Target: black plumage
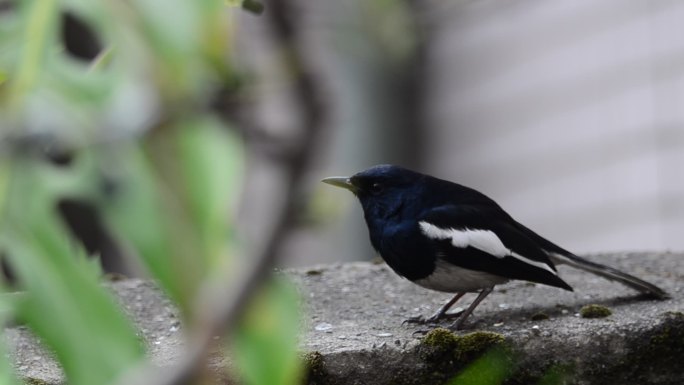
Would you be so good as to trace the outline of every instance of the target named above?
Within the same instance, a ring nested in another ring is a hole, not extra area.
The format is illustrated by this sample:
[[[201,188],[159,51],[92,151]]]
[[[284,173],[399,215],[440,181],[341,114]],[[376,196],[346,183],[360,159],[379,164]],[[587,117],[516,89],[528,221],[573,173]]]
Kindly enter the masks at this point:
[[[655,285],[609,267],[592,262],[577,256],[547,240],[516,221],[489,197],[471,188],[392,165],[379,165],[348,177],[325,178],[324,182],[351,190],[358,198],[362,206],[372,245],[395,272],[417,284],[435,290],[457,293],[452,299],[430,318],[411,318],[410,322],[431,322],[454,315],[445,313],[466,292],[480,292],[479,296],[458,318],[450,327],[457,330],[478,304],[490,293],[495,285],[514,279],[534,282],[569,290],[574,290],[559,277],[555,265],[564,263],[617,281],[655,298],[666,298],[666,293]]]

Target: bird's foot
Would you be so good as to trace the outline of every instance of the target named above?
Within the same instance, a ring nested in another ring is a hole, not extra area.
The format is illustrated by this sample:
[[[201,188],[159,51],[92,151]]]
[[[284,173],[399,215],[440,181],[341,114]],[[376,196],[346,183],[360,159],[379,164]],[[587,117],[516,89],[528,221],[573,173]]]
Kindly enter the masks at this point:
[[[454,313],[437,313],[429,317],[419,316],[411,317],[403,321],[401,325],[408,324],[419,324],[423,325],[426,324],[433,324],[437,323],[442,320],[447,320],[451,319],[458,318],[463,314],[463,311],[459,311]]]
[[[447,327],[447,329],[453,332],[459,331],[465,329],[463,320],[459,319]],[[413,337],[419,338],[423,337],[427,334],[434,329],[430,329],[424,328],[426,329],[421,329],[415,330],[412,334]]]
[[[463,322],[459,319],[447,327],[447,329],[453,332],[459,331],[465,329],[464,324],[464,322]],[[434,329],[424,328],[420,328],[422,329],[415,330],[412,334],[413,337],[419,337],[417,338],[423,337]]]
[[[434,329],[418,329],[412,333],[412,337],[417,338],[421,338],[428,334],[429,332],[433,330]]]
[[[459,311],[455,313],[436,313],[429,317],[426,317],[421,315],[405,319],[401,324],[417,324],[419,325],[434,324],[442,320],[458,318],[463,314],[463,311]]]
[[[459,319],[455,321],[455,322],[448,326],[448,329],[455,332],[456,331],[463,330],[464,328],[465,318],[459,318]]]

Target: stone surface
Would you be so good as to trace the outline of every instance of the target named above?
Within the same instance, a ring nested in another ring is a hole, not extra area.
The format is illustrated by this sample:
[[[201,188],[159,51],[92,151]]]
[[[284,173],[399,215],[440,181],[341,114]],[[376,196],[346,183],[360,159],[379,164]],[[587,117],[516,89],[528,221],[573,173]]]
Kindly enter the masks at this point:
[[[575,289],[575,293],[519,281],[499,286],[482,304],[469,320],[468,329],[458,333],[463,336],[476,330],[498,333],[505,337],[507,354],[516,366],[507,384],[536,383],[540,377],[555,369],[572,373],[572,383],[583,384],[628,383],[651,384],[681,384],[684,379],[684,275],[684,253],[630,253],[591,256],[593,260],[610,265],[655,283],[670,293],[671,299],[659,301],[643,298],[629,288],[568,267],[559,267],[562,277]],[[455,346],[427,346],[413,333],[421,327],[401,324],[409,316],[430,314],[449,298],[449,294],[427,291],[397,276],[383,264],[353,263],[287,271],[299,285],[306,304],[302,350],[307,352],[310,369],[309,384],[441,384],[467,364]],[[174,309],[151,284],[138,280],[125,280],[110,285],[143,334],[155,362],[161,366],[171,365],[182,350],[178,320]],[[21,376],[53,384],[60,383],[62,377],[58,367],[35,342],[23,327],[14,327],[6,331],[17,369]],[[579,309],[588,304],[597,304],[609,308],[612,314],[604,318],[589,319],[578,316]],[[475,297],[468,295],[461,301],[464,306]]]

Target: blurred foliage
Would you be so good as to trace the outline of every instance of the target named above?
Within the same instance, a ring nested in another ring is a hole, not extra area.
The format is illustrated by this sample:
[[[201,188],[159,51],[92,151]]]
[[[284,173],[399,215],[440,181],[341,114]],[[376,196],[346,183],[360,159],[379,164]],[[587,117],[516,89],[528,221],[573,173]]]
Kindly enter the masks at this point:
[[[281,277],[265,287],[244,317],[241,328],[242,332],[235,336],[234,350],[233,354],[238,362],[246,385],[277,384],[297,384],[302,382],[302,367],[298,353],[293,347],[297,345],[297,335],[291,331],[298,329],[300,324],[300,313],[297,306],[292,305],[298,303],[298,293],[291,283]],[[283,354],[277,359],[273,359],[272,349],[279,350]]]
[[[525,370],[520,368],[518,357],[507,347],[498,346],[489,350],[470,364],[458,374],[449,381],[447,385],[500,385],[511,382],[516,383],[534,383],[537,385],[560,385],[569,384],[572,378],[573,371],[572,368],[566,365],[558,365],[550,367],[537,381],[533,382],[525,372]],[[518,378],[520,376],[525,379]]]
[[[87,256],[72,245],[58,222],[54,209],[55,193],[60,189],[51,187],[58,179],[44,168],[29,161],[15,167],[6,213],[1,230],[0,245],[5,249],[27,295],[15,307],[15,316],[24,322],[47,344],[52,347],[71,383],[76,384],[102,384],[111,382],[123,369],[136,363],[142,356],[143,351],[134,330],[118,309],[115,303],[98,281],[100,271]]]
[[[200,285],[212,271],[225,272],[226,264],[232,260],[234,241],[227,218],[239,195],[242,152],[238,141],[219,127],[216,121],[197,120],[180,122],[154,137],[143,149],[133,146],[120,150],[116,161],[120,171],[128,179],[114,183],[119,186],[112,204],[103,204],[106,218],[114,230],[138,255],[143,263],[187,315],[191,312],[192,301]]]
[[[144,353],[138,335],[109,293],[100,284],[100,268],[69,235],[55,208],[62,198],[85,200],[98,209],[117,240],[180,307],[189,336],[196,325],[198,296],[214,281],[228,280],[245,263],[233,220],[241,191],[244,153],[241,139],[211,109],[216,95],[235,86],[237,75],[231,63],[232,5],[258,12],[263,8],[257,1],[111,0],[24,0],[16,2],[14,10],[0,12],[0,251],[5,254],[24,294],[19,300],[3,286],[0,301],[0,317],[13,317],[24,323],[54,352],[71,384],[110,384],[134,366],[143,363]],[[282,282],[266,288],[246,317],[251,320],[236,332],[234,351],[246,384],[293,384],[299,377],[299,365],[296,354],[298,321],[297,295]],[[92,61],[85,61],[69,54],[61,33],[65,12],[81,21],[102,49]],[[5,354],[0,354],[0,384],[15,384]],[[72,160],[65,166],[49,161],[65,155]]]
[[[450,385],[500,385],[512,374],[514,367],[513,362],[504,348],[493,348],[476,360],[455,377],[447,383]]]

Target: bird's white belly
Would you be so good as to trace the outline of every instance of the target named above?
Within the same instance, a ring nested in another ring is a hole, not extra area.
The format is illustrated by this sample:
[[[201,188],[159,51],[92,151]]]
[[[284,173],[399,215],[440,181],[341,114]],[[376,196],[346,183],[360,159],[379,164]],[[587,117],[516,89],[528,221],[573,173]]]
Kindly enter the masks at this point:
[[[449,292],[469,292],[476,291],[506,282],[508,279],[484,272],[462,268],[441,260],[437,260],[434,272],[430,275],[424,278],[414,281],[414,283],[426,288],[438,291]]]

